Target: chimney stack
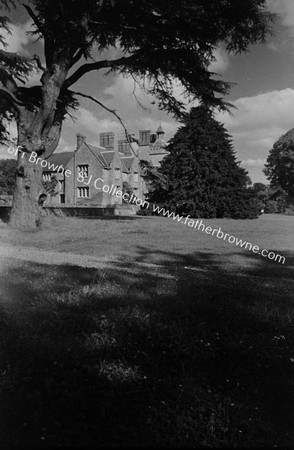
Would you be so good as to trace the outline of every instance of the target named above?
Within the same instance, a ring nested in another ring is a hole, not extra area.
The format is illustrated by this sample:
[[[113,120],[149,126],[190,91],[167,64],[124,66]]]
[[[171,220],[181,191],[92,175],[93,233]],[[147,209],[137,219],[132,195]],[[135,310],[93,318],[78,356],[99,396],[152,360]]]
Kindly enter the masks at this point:
[[[150,137],[151,131],[149,130],[140,130],[139,133],[139,145],[149,145],[150,143]]]
[[[115,136],[113,132],[104,132],[99,134],[100,140],[100,146],[105,148],[108,150],[114,150],[114,138]]]
[[[86,138],[87,137],[79,133],[77,135],[76,133],[77,143],[77,149],[80,148],[81,144],[82,146],[84,142],[85,142]]]

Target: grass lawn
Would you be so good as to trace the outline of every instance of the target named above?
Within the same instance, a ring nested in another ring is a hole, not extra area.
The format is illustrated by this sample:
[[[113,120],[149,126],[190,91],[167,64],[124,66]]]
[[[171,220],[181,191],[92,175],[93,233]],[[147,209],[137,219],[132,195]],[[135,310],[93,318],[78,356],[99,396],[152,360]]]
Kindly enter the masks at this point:
[[[285,256],[286,264],[279,264],[211,236],[164,218],[137,218],[126,220],[99,220],[48,218],[41,233],[22,234],[0,224],[0,245],[7,245],[107,258],[115,262],[106,269],[83,268],[76,265],[65,265],[26,263],[15,258],[1,258],[0,325],[0,343],[1,441],[3,446],[24,448],[103,447],[135,446],[144,447],[266,447],[294,445],[294,337],[293,331],[294,303],[294,217],[271,215],[253,221],[205,220],[205,224]],[[150,263],[150,270],[145,266],[136,263]]]

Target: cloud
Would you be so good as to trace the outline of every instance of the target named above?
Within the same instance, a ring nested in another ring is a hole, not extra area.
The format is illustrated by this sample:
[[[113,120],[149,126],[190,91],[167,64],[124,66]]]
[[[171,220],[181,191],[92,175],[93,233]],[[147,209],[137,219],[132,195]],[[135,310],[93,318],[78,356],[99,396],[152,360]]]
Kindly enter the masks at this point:
[[[230,64],[230,61],[228,53],[224,49],[220,47],[214,51],[214,56],[215,60],[210,66],[210,70],[215,73],[220,74],[224,73],[228,68]]]
[[[32,23],[31,19],[23,24],[17,23],[19,24],[12,24],[9,26],[11,34],[4,30],[1,34],[2,34],[7,46],[4,50],[15,53],[18,53],[24,56],[29,56],[29,52],[27,48],[28,44],[32,42],[35,38],[31,35],[27,34],[27,31],[31,29]],[[0,48],[3,49],[3,45],[1,43]]]
[[[6,31],[0,31],[7,45],[5,48],[0,42],[0,48],[13,53],[17,53],[23,56],[29,56],[33,53],[29,51],[28,46],[34,44],[36,37],[26,33],[32,29],[33,23],[30,19],[28,21],[22,24],[18,23],[10,24],[9,28],[11,33],[9,33]],[[40,84],[40,80],[42,73],[36,69],[29,77],[26,85],[29,86]],[[39,39],[36,45],[38,46],[37,50],[44,47],[44,43],[43,39]]]
[[[269,9],[273,12],[279,15],[281,23],[285,26],[290,27],[294,27],[294,4],[293,0],[268,0],[267,3]]]
[[[272,50],[278,52],[287,51],[291,51],[293,57],[293,48],[294,26],[294,4],[293,0],[267,0],[267,5],[270,11],[278,15],[276,22],[274,27],[276,32],[275,32],[273,37],[268,43],[268,47]]]
[[[289,89],[277,90],[255,96],[240,98],[232,102],[237,109],[232,110],[232,115],[225,113],[216,113],[216,119],[223,123],[232,137],[237,156],[250,171],[254,173],[254,181],[264,181],[261,169],[267,156],[275,141],[293,127],[294,95],[294,89]],[[137,105],[135,98],[132,96],[133,84],[131,80],[123,77],[115,77],[112,84],[105,89],[99,97],[107,106],[116,110],[124,120],[128,130],[137,136],[140,129],[149,129],[154,132],[158,127],[160,120],[166,133],[165,138],[170,139],[178,129],[179,125],[176,121],[165,113],[158,111],[157,107],[151,104],[152,98],[139,91],[137,95],[140,102],[151,108],[147,112]],[[103,131],[114,131],[118,139],[124,137],[124,131],[119,122],[109,113],[89,101],[83,101],[80,108],[75,114],[78,120],[74,123],[68,123],[65,138],[67,142],[72,142],[75,146],[75,133],[80,132],[86,135],[89,142],[98,143],[99,139],[99,133]]]
[[[248,168],[251,176],[256,181],[263,181],[264,177],[261,170],[268,155],[270,150],[279,137],[294,127],[293,117],[294,105],[294,89],[287,88],[282,90],[277,90],[254,96],[240,98],[232,102],[236,109],[231,110],[232,115],[225,113],[216,113],[216,119],[223,123],[232,137],[234,147],[237,153],[238,158],[243,161],[243,166]]]
[[[266,159],[262,159],[258,158],[259,159],[254,159],[248,158],[248,159],[241,162],[241,165],[246,168],[263,168],[266,161]]]
[[[63,138],[61,138],[58,145],[56,152],[56,153],[63,152],[71,152],[75,149],[68,141]]]
[[[108,108],[115,109],[124,122],[128,131],[137,135],[140,129],[149,129],[154,132],[159,127],[160,120],[166,133],[167,140],[175,133],[177,125],[175,120],[164,112],[159,110],[154,102],[155,100],[153,96],[145,94],[138,86],[135,91],[136,98],[133,94],[134,83],[131,78],[117,76],[113,78],[113,82],[110,86],[106,87],[99,98]],[[83,101],[81,107],[76,115],[78,119],[77,125],[97,135],[99,132],[112,130],[120,137],[124,137],[124,131],[119,121],[112,114],[101,108],[90,101]],[[178,96],[181,88],[176,86]]]
[[[244,97],[232,102],[236,109],[232,110],[232,115],[226,114],[218,114],[218,119],[224,122],[229,129],[240,134],[251,132],[251,139],[270,138],[276,137],[278,133],[288,130],[293,127],[294,94],[294,90],[289,88],[281,90],[277,90],[251,97]]]

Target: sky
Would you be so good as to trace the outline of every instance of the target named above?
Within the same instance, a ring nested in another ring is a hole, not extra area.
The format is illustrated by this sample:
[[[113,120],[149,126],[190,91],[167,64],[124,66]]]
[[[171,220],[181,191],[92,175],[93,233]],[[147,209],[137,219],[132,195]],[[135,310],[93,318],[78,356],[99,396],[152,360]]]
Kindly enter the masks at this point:
[[[279,15],[274,27],[274,34],[268,38],[267,43],[250,47],[249,52],[239,55],[227,54],[222,47],[215,51],[216,59],[210,69],[219,74],[223,80],[235,83],[225,100],[235,105],[230,113],[216,113],[216,119],[223,123],[231,136],[238,161],[248,170],[252,182],[269,183],[262,171],[270,150],[277,139],[294,127],[294,0],[268,0],[268,8]],[[133,93],[134,89],[133,80],[116,75],[106,76],[99,71],[90,73],[74,85],[73,89],[95,97],[104,103],[108,108],[115,109],[123,119],[128,130],[137,136],[140,129],[149,129],[154,133],[161,122],[167,141],[174,135],[180,125],[173,118],[157,108],[153,98],[145,95],[137,87],[135,93],[137,98],[145,108],[140,107]],[[79,110],[73,113],[75,120],[68,117],[64,123],[61,139],[57,151],[74,151],[76,143],[76,134],[81,133],[85,135],[88,143],[99,144],[99,132],[114,131],[117,138],[124,138],[124,130],[116,118],[88,99],[81,99]],[[11,34],[6,36],[8,46],[7,50],[26,55],[37,53],[42,57],[43,49],[42,42],[34,43],[33,36],[26,34],[32,24],[24,9],[14,13]],[[7,148],[3,147],[0,150],[0,159],[9,157]],[[36,72],[30,81],[30,85],[37,83],[40,77]],[[179,97],[181,91],[179,87],[175,87],[175,92]],[[15,133],[15,127],[11,125],[11,133]]]

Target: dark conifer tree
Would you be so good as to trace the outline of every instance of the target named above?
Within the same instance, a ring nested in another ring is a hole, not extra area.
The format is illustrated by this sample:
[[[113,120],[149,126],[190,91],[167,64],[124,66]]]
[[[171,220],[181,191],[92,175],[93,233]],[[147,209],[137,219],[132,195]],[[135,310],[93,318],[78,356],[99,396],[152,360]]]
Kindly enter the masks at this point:
[[[185,118],[182,125],[171,141],[168,147],[170,154],[163,160],[160,171],[167,179],[165,186],[154,183],[152,192],[150,196],[151,201],[161,204],[174,211],[181,214],[188,214],[193,217],[202,217],[206,218],[219,217],[229,217],[238,218],[257,217],[261,209],[253,194],[252,190],[246,189],[249,181],[248,173],[238,164],[232,145],[231,139],[224,126],[214,119],[212,112],[203,106],[196,108],[192,108],[190,113]]]

